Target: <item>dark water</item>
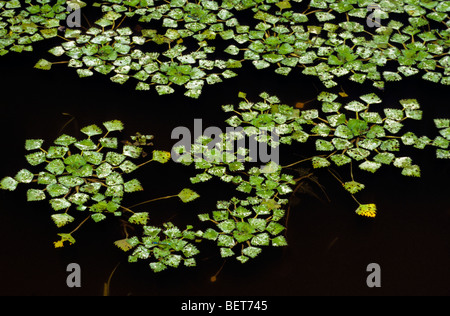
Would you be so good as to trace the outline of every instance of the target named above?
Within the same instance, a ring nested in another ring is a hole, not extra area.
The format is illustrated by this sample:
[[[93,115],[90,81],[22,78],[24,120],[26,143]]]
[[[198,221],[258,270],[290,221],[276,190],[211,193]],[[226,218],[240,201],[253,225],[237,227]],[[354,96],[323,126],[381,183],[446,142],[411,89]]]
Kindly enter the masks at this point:
[[[77,242],[74,246],[62,249],[52,248],[58,231],[50,219],[51,210],[47,202],[31,204],[25,201],[26,186],[14,192],[0,192],[0,295],[102,295],[103,285],[116,265],[121,262],[111,281],[111,295],[214,295],[450,295],[450,244],[449,161],[436,161],[433,150],[416,151],[412,155],[415,162],[421,165],[423,176],[419,179],[404,178],[397,169],[384,168],[374,175],[356,173],[368,187],[359,197],[362,202],[376,202],[380,211],[373,221],[354,215],[355,203],[326,172],[318,176],[332,202],[327,202],[319,189],[315,191],[320,199],[309,196],[299,196],[291,210],[289,222],[288,248],[264,251],[257,259],[244,265],[229,259],[214,284],[209,280],[221,267],[223,262],[215,251],[206,247],[198,259],[198,268],[170,270],[155,275],[146,264],[127,264],[125,255],[112,245],[112,241],[123,238],[118,224],[109,221],[86,225],[76,234]],[[169,150],[176,141],[170,139],[171,130],[178,126],[192,127],[195,118],[202,118],[204,126],[225,126],[226,115],[220,109],[221,104],[236,103],[237,91],[245,91],[253,99],[262,91],[278,95],[284,103],[293,104],[314,98],[320,85],[314,78],[293,74],[286,78],[268,71],[242,70],[237,77],[206,88],[199,100],[183,97],[181,93],[160,97],[154,92],[137,92],[132,85],[119,86],[100,75],[80,80],[74,70],[62,66],[48,72],[32,69],[37,59],[30,55],[2,56],[0,134],[2,138],[0,176],[13,175],[26,165],[23,146],[26,138],[43,138],[48,142],[53,141],[70,117],[61,113],[69,113],[76,119],[63,130],[75,136],[80,127],[113,119],[121,119],[126,125],[125,133],[131,135],[138,131],[155,135],[155,149]],[[218,199],[227,197],[228,193],[222,184],[189,186],[189,178],[195,174],[192,169],[172,164],[162,165],[149,165],[142,176],[145,193],[135,200],[176,194],[182,187],[191,186],[203,196],[187,207],[174,200],[151,204],[152,224],[173,218],[174,223],[195,223],[196,211],[211,210]],[[388,85],[386,91],[380,93],[386,104],[396,105],[400,98],[418,98],[424,110],[424,121],[417,124],[418,134],[434,134],[432,118],[449,117],[448,88],[418,80],[406,80],[398,84]],[[82,288],[68,288],[66,284],[66,266],[74,261],[82,268]],[[381,288],[368,288],[366,284],[366,266],[377,262],[381,268]],[[373,92],[370,87],[347,83],[344,88],[349,95]],[[292,162],[299,159],[289,147],[282,158]]]

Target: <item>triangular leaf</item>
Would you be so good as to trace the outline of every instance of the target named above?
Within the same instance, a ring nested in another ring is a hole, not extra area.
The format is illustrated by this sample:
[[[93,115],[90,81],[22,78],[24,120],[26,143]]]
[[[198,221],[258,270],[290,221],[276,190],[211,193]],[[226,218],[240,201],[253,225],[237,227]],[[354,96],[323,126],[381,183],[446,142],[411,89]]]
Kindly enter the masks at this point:
[[[192,189],[184,188],[178,195],[178,197],[185,203],[191,202],[200,197],[197,193],[191,190]]]

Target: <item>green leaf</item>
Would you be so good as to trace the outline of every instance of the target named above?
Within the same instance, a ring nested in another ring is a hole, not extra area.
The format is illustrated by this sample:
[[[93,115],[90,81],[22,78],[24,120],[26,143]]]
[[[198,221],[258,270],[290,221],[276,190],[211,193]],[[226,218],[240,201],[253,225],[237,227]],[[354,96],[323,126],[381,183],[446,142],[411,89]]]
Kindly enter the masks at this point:
[[[138,212],[140,213],[135,213],[130,217],[128,221],[133,224],[144,225],[146,225],[149,219],[149,213],[147,212]]]
[[[134,179],[127,182],[123,185],[124,189],[125,192],[130,193],[144,190],[141,184],[137,179]]]
[[[2,179],[0,183],[0,189],[5,190],[13,191],[16,189],[19,182],[14,179],[10,177],[6,177]]]
[[[360,169],[373,173],[377,171],[381,166],[381,163],[378,162],[366,161],[362,163],[359,166]]]
[[[51,184],[46,187],[47,191],[51,197],[55,197],[62,196],[68,194],[70,190],[68,188],[61,184]]]
[[[367,106],[358,101],[350,101],[345,107],[345,109],[350,110],[348,111],[360,112],[367,109]]]
[[[44,140],[40,139],[28,139],[30,140],[26,140],[25,144],[25,148],[28,152],[29,151],[41,148],[42,144],[43,144]]]
[[[47,154],[47,158],[51,159],[62,158],[66,155],[65,154],[70,150],[66,147],[58,146],[51,146],[48,150]]]
[[[217,240],[217,239],[219,235],[220,234],[213,229],[209,228],[203,233],[202,237],[205,239],[213,241]]]
[[[439,159],[450,159],[450,151],[448,150],[437,149],[436,153],[436,157]]]
[[[106,217],[104,214],[100,213],[94,213],[96,214],[92,214],[91,217],[94,221],[95,222],[99,222],[107,218]]]
[[[344,188],[349,192],[352,194],[355,194],[359,192],[365,188],[365,185],[357,182],[355,181],[352,181],[344,183]]]
[[[259,255],[262,251],[262,249],[257,247],[250,246],[243,249],[242,253],[246,256],[252,258],[254,258]]]
[[[197,194],[197,193],[191,190],[192,189],[184,188],[178,195],[182,202],[187,203],[193,201],[201,196]]]
[[[183,249],[182,251],[185,256],[188,257],[188,258],[198,254],[200,252],[195,246],[191,244],[187,244]]]
[[[108,132],[121,131],[124,129],[124,125],[121,121],[117,120],[113,120],[105,122],[103,124],[107,130]]]
[[[272,239],[272,245],[275,247],[280,247],[287,246],[288,244],[284,236],[278,236]]]
[[[337,166],[341,166],[346,164],[351,163],[352,159],[346,156],[347,155],[339,154],[335,154],[330,158]]]
[[[57,145],[64,146],[68,146],[76,142],[77,140],[77,139],[71,136],[65,135],[65,134],[60,136],[53,142]]]
[[[370,155],[370,151],[360,148],[352,148],[347,151],[347,155],[354,159],[354,160],[358,161],[362,160],[366,158]]]
[[[123,148],[123,155],[128,157],[136,159],[140,157],[142,153],[142,148],[132,145],[125,145]]]
[[[69,208],[71,205],[71,203],[65,199],[63,198],[56,198],[58,199],[53,199],[49,201],[52,207],[55,211],[57,211]]]
[[[151,264],[150,262],[150,267],[153,271],[153,272],[157,273],[163,271],[167,269],[167,268],[168,267],[161,262],[152,262]]]
[[[435,119],[434,122],[437,128],[440,129],[445,128],[449,128],[450,126],[450,119]]]
[[[402,169],[402,175],[412,177],[419,177],[421,176],[421,172],[420,167],[416,165],[411,165],[413,166],[408,166]]]
[[[87,126],[81,129],[81,132],[89,136],[89,137],[102,134],[104,132],[96,125],[89,125],[91,126]]]
[[[89,199],[89,195],[82,193],[75,193],[69,197],[69,201],[73,203],[73,204],[80,205],[80,206],[86,203]]]
[[[25,156],[29,164],[33,166],[36,166],[46,161],[45,153],[43,152],[36,152]]]
[[[445,139],[450,140],[450,128],[446,128],[439,131],[439,132]]]
[[[35,65],[34,68],[42,70],[50,70],[52,66],[52,63],[44,59],[40,59]]]
[[[360,98],[368,104],[377,104],[382,102],[382,101],[376,94],[372,93],[368,94],[360,96]]]
[[[216,226],[223,232],[228,234],[232,232],[235,229],[236,225],[234,221],[230,219],[228,220],[226,220],[221,222]]]
[[[252,238],[251,243],[252,245],[257,246],[268,246],[270,242],[270,239],[268,234],[266,233],[261,233]]]
[[[368,125],[366,121],[364,121],[357,119],[349,119],[347,126],[350,129],[354,136],[358,136],[364,134],[368,129]]]
[[[44,191],[35,189],[29,189],[27,192],[27,201],[41,201],[46,199],[46,197]]]
[[[74,146],[78,148],[78,149],[82,151],[89,150],[93,150],[97,149],[97,145],[90,139],[84,139],[86,140],[79,141],[74,144]]]
[[[249,257],[242,255],[235,258],[242,263],[244,263],[248,261],[249,259]]]
[[[34,174],[31,172],[25,169],[21,169],[16,175],[14,179],[15,180],[21,183],[31,183],[34,178]],[[1,183],[0,185],[1,187]]]
[[[313,167],[313,168],[317,169],[318,168],[325,168],[330,166],[330,162],[326,159],[321,157],[313,157],[312,161]]]
[[[121,164],[126,158],[126,156],[125,155],[114,152],[109,152],[106,154],[105,161],[108,163],[114,166],[117,166]]]
[[[231,250],[233,249],[227,248],[222,247],[221,249],[220,247],[220,253],[222,258],[225,258],[234,256],[236,254]]]
[[[58,178],[58,182],[63,185],[67,187],[75,187],[84,184],[84,180],[82,178],[75,176],[62,176]]]
[[[119,167],[122,171],[126,173],[130,173],[138,169],[138,166],[131,162],[127,160],[128,161],[124,161]]]
[[[332,151],[335,149],[333,144],[331,142],[320,139],[319,139],[317,140],[316,141],[316,150],[319,151]]]
[[[74,221],[74,217],[71,216],[67,214],[55,214],[51,215],[51,217],[52,221],[53,220],[57,227],[62,227]]]
[[[388,165],[391,164],[395,157],[395,155],[391,153],[380,153],[373,157],[374,161],[384,164]]]
[[[274,222],[270,222],[266,229],[269,233],[275,236],[281,233],[285,228],[285,227],[278,223]]]

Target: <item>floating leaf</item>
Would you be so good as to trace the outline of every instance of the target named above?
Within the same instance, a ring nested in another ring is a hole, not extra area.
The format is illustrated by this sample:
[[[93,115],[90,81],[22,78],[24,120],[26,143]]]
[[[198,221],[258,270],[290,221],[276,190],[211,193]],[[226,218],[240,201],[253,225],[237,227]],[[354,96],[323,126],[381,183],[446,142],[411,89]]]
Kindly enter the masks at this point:
[[[421,176],[421,172],[420,167],[416,165],[411,165],[413,166],[408,166],[402,169],[402,175],[412,177],[419,177]]]
[[[149,213],[147,212],[138,212],[140,213],[135,213],[130,217],[128,221],[133,224],[144,225],[146,225],[149,219]]]
[[[330,166],[330,162],[326,159],[321,157],[313,157],[312,162],[313,166],[315,169],[320,168],[324,168]]]
[[[143,188],[141,184],[137,179],[134,179],[127,182],[123,184],[124,190],[125,192],[130,193],[139,191],[143,191]]]
[[[201,196],[198,194],[190,189],[184,188],[178,195],[182,202],[187,203],[193,201]]]
[[[38,61],[34,67],[34,68],[42,70],[50,70],[52,67],[52,63],[44,59],[42,59]]]
[[[92,136],[99,135],[103,133],[103,131],[96,125],[89,125],[91,126],[87,126],[81,129],[81,132],[91,137]]]
[[[62,227],[74,221],[75,220],[74,217],[71,216],[67,214],[54,214],[52,215],[51,216],[52,221],[53,220],[57,227]]]
[[[133,248],[133,247],[128,241],[128,239],[122,239],[114,242],[114,246],[115,244],[117,247],[125,252],[126,252]]]
[[[288,245],[288,244],[284,236],[278,236],[272,239],[272,245],[275,247],[283,247]]]
[[[3,178],[0,183],[0,189],[5,190],[13,191],[16,189],[19,182],[14,179],[10,177],[5,177],[7,178]]]
[[[164,164],[170,160],[171,156],[170,152],[156,150],[154,151],[153,152],[153,160],[157,161]]]
[[[357,214],[363,216],[374,218],[376,215],[376,213],[377,209],[375,204],[361,204],[356,211]]]
[[[21,183],[31,183],[34,178],[34,174],[31,172],[25,169],[21,169],[16,175],[14,179],[15,180]],[[0,188],[4,186],[0,184]],[[9,184],[11,184],[10,182]]]
[[[359,192],[365,188],[365,185],[357,182],[355,181],[352,181],[344,183],[344,188],[349,192],[352,194],[355,194]]]
[[[25,149],[29,151],[41,148],[41,147],[44,142],[44,140],[40,139],[28,139],[30,140],[26,140],[25,145]]]
[[[372,173],[376,172],[381,166],[381,163],[377,162],[370,161],[366,161],[362,163],[359,166],[360,169],[371,172]]]
[[[35,189],[29,189],[27,192],[27,201],[41,201],[46,199],[46,197],[44,191]]]

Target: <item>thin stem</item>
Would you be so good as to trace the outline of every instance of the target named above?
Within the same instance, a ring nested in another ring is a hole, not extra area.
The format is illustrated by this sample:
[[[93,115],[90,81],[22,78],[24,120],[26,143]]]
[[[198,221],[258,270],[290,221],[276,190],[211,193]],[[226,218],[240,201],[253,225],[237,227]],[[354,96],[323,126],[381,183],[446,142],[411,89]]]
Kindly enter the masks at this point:
[[[153,161],[153,159],[152,159],[150,160],[149,160],[137,166],[137,168],[139,168]]]
[[[92,27],[89,20],[83,12],[82,16],[83,14],[83,17],[86,21],[90,28]]]
[[[352,197],[360,206],[361,204],[356,198],[353,194],[351,194]]]
[[[125,210],[134,214],[134,212],[130,209],[126,207],[122,206],[120,206],[121,208]]]
[[[104,287],[103,296],[110,296],[110,285],[112,277],[116,270],[120,264],[120,262],[119,262],[112,271],[108,279],[107,283],[104,284]]]
[[[85,218],[73,231],[69,233],[70,235],[77,231],[91,216],[89,216]]]
[[[173,196],[169,196],[157,198],[143,202],[139,203],[129,207],[128,209],[129,209],[145,204],[156,201],[160,200],[167,199],[179,196],[177,195],[171,195]]]
[[[120,26],[124,21],[126,17],[126,14],[121,21],[117,26],[116,29],[120,27]]]
[[[311,177],[311,176],[315,174],[311,173],[309,174],[293,180],[296,182],[298,182],[304,179]],[[294,193],[296,191],[298,187],[297,187],[295,191],[294,189]]]
[[[312,158],[313,157],[309,158],[295,162],[289,165],[283,166],[281,167],[284,168],[288,168],[300,163],[308,161],[314,159]]]
[[[52,65],[61,64],[67,64],[71,61],[62,61],[58,62],[52,62]]]
[[[211,277],[210,281],[212,282],[216,282],[217,278],[218,274],[219,275],[223,268],[226,262],[226,260],[225,260],[221,267],[214,276]]]
[[[353,172],[352,162],[350,162],[350,167],[351,177],[352,181],[354,181]]]
[[[344,182],[337,177],[330,169],[328,169],[329,173],[335,178],[343,185],[344,185]]]

